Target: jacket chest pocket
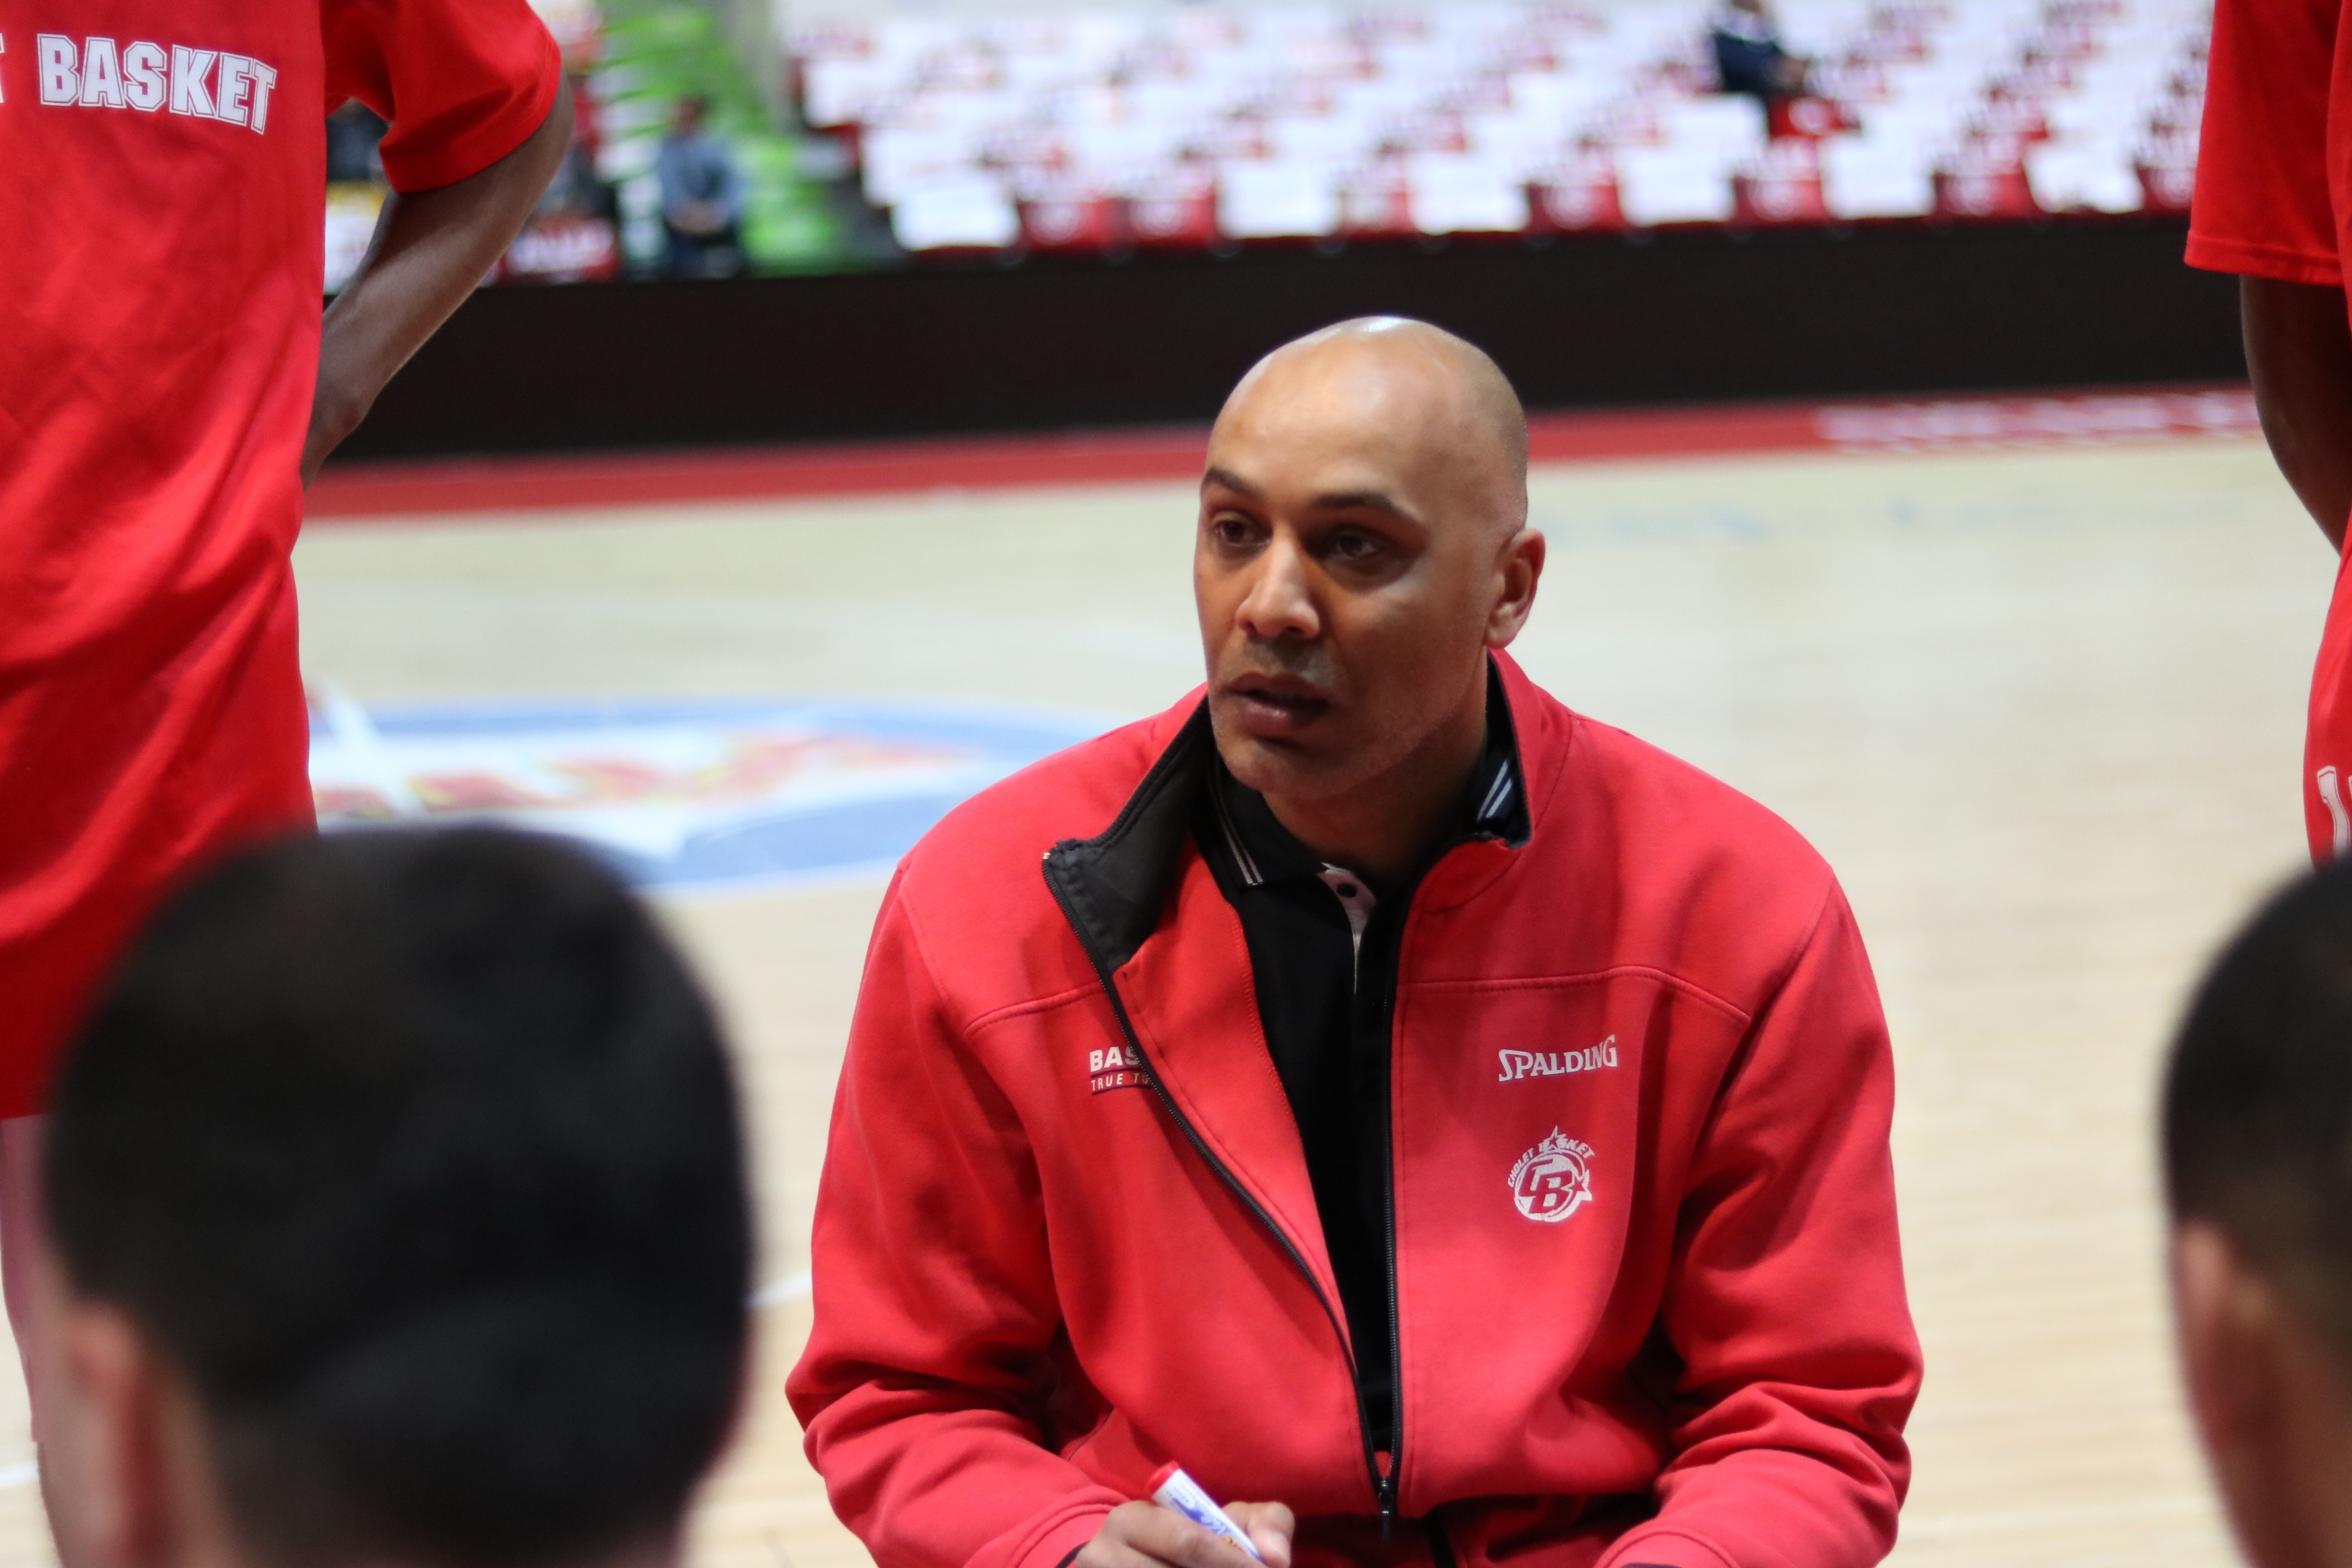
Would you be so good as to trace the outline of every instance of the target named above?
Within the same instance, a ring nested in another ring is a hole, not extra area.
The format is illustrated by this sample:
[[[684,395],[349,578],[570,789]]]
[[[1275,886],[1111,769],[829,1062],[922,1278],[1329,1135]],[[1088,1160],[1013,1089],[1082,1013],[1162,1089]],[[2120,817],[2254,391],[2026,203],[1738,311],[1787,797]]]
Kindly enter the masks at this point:
[[[1713,1071],[1739,1037],[1739,1023],[1727,1012],[1643,974],[1526,981],[1430,983],[1400,994],[1392,1107],[1401,1224],[1408,1209],[1433,1232],[1469,1226],[1511,1247],[1528,1243],[1583,1253],[1587,1245],[1562,1239],[1587,1228],[1622,1236],[1643,1208],[1666,1207],[1712,1089]]]

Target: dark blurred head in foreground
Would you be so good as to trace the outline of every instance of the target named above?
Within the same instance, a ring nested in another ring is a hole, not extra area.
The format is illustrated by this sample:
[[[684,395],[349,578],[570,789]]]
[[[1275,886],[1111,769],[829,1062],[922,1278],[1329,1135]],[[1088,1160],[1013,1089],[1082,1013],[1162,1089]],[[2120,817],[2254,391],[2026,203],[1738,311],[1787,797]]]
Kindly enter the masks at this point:
[[[2352,1564],[2352,866],[2339,865],[2295,885],[2263,910],[2226,949],[2197,995],[2175,1047],[2164,1096],[2164,1161],[2173,1221],[2172,1268],[2184,1373],[2200,1431],[2239,1538],[2255,1568]]]
[[[168,1568],[185,1563],[554,1568],[560,1564],[656,1564],[675,1558],[685,1506],[729,1432],[745,1355],[751,1236],[734,1092],[711,1016],[694,982],[634,899],[600,868],[546,841],[482,831],[291,841],[230,862],[169,905],[130,955],[61,1077],[47,1150],[47,1200],[63,1277],[47,1292],[44,1479],[67,1568]]]

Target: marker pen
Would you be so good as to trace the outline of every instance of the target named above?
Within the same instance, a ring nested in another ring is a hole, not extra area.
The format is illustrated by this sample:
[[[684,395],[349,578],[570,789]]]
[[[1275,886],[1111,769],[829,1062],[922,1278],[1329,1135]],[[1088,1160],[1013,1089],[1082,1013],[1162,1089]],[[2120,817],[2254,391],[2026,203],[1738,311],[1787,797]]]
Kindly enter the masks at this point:
[[[1154,1475],[1151,1494],[1155,1501],[1176,1511],[1243,1549],[1253,1560],[1264,1561],[1251,1539],[1181,1467],[1171,1462]]]

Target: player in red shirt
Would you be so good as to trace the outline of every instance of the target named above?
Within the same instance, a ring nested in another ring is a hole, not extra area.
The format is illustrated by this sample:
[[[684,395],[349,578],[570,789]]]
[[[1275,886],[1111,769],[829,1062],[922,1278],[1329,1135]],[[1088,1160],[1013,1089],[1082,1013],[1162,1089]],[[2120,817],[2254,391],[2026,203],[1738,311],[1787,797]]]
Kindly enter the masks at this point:
[[[571,116],[556,45],[523,0],[0,0],[0,1267],[14,1322],[40,1264],[27,1185],[54,1054],[117,946],[166,887],[226,847],[312,823],[290,551],[301,520],[303,485],[400,366],[462,300],[514,235],[561,157]],[[325,111],[355,96],[392,121],[382,156],[394,191],[367,263],[321,322]]]
[[[2341,555],[2352,504],[2352,317],[2347,317],[2343,259],[2352,222],[2352,59],[2338,52],[2344,0],[2218,0],[2188,260],[2194,267],[2240,274],[2245,351],[2263,428],[2274,458],[2304,505]],[[2352,852],[2352,595],[2340,567],[2310,693],[2303,793],[2312,855],[2319,862]]]

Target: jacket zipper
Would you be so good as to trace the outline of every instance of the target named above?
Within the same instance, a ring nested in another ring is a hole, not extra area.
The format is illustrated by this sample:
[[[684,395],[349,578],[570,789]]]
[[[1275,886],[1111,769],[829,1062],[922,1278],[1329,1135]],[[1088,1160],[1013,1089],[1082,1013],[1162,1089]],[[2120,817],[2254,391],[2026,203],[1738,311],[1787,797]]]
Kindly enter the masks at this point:
[[[1392,1148],[1388,1158],[1384,1198],[1387,1258],[1387,1279],[1391,1365],[1391,1454],[1387,1473],[1381,1479],[1380,1498],[1381,1542],[1384,1547],[1390,1545],[1396,1519],[1403,1447],[1403,1409],[1398,1298],[1398,1280]]]
[[[1310,1265],[1280,1226],[1209,1148],[1159,1079],[1133,1026],[1111,973],[1055,878],[1047,877],[1048,885],[1104,988],[1128,1047],[1133,1050],[1157,1098],[1194,1150],[1275,1238],[1313,1290],[1349,1359],[1350,1386],[1356,1401],[1365,1463],[1379,1510],[1383,1543],[1389,1542],[1396,1514],[1395,1479],[1402,1448],[1401,1399],[1391,1393],[1392,1444],[1388,1472],[1381,1470],[1356,1366],[1355,1354],[1341,1317],[1314,1277]],[[1392,1369],[1402,1363],[1395,1346],[1395,1260],[1392,1178],[1388,1192],[1389,1270]]]
[[[1394,1185],[1395,1147],[1393,1079],[1395,1053],[1394,1006],[1405,927],[1411,917],[1410,900],[1423,878],[1403,890],[1408,900],[1403,915],[1397,920],[1383,973],[1383,1036],[1389,1058],[1383,1069],[1381,1099],[1386,1142],[1383,1147],[1383,1215],[1391,1362],[1390,1461],[1380,1492],[1381,1545],[1391,1545],[1403,1457],[1404,1416]]]

